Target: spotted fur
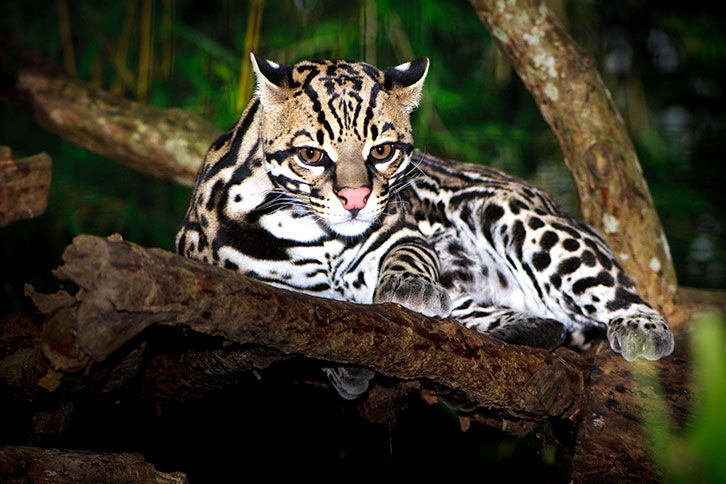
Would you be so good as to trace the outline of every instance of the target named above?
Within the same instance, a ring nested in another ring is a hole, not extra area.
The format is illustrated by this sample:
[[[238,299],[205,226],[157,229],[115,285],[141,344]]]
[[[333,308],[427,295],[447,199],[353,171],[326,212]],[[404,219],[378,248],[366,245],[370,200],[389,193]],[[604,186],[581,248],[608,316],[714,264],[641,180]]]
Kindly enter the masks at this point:
[[[666,320],[641,299],[605,242],[594,230],[563,212],[550,196],[527,183],[493,169],[442,160],[414,151],[409,115],[416,108],[429,65],[425,58],[381,71],[363,62],[305,61],[288,67],[252,56],[259,88],[234,128],[213,143],[200,170],[184,224],[177,235],[178,253],[237,271],[277,286],[325,297],[361,303],[396,302],[429,316],[452,316],[468,327],[516,343],[553,348],[564,342],[582,347],[590,330],[606,332],[612,349],[630,361],[636,358],[657,359],[673,352],[673,337]],[[372,372],[354,368],[329,368],[327,372],[343,397],[352,398],[365,391]]]

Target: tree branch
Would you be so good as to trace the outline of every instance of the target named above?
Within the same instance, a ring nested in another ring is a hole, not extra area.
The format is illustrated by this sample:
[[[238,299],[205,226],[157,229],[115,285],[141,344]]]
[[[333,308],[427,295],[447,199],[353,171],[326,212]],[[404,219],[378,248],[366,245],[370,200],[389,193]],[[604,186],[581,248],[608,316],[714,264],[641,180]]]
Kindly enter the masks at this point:
[[[604,236],[645,299],[659,308],[668,317],[673,314],[677,281],[667,242],[630,138],[609,92],[600,77],[593,59],[574,42],[544,3],[539,0],[470,0],[477,14],[510,61],[527,88],[532,93],[543,116],[557,137],[578,189],[583,217]]]
[[[53,347],[75,348],[97,361],[103,361],[117,348],[151,324],[182,325],[201,333],[223,337],[228,341],[257,344],[287,353],[333,362],[366,366],[386,375],[402,379],[429,379],[458,391],[481,406],[498,410],[517,418],[569,418],[577,409],[587,371],[582,360],[571,352],[558,355],[538,349],[510,345],[467,329],[452,319],[428,318],[393,304],[370,306],[313,297],[272,287],[225,269],[201,263],[158,249],[146,249],[125,241],[81,235],[63,253],[65,263],[58,271],[58,276],[72,280],[80,287],[74,345],[64,344]],[[70,352],[70,367],[64,368],[64,358],[51,358],[57,370],[77,370],[78,356],[75,349]]]
[[[113,95],[75,79],[37,69],[21,69],[18,73],[17,90],[29,98],[35,119],[41,126],[86,149],[110,158],[137,170],[159,178],[170,179],[187,186],[193,185],[200,164],[209,146],[220,132],[209,123],[190,112],[179,109],[164,109],[141,104]]]

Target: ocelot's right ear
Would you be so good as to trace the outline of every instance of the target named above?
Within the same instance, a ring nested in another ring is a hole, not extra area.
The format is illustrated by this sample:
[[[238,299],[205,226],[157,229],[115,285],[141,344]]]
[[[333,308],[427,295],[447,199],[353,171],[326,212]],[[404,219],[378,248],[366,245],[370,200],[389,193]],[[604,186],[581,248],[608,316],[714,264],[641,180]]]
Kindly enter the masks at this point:
[[[292,69],[290,66],[276,63],[258,56],[254,53],[250,53],[251,60],[257,79],[257,88],[256,93],[260,99],[263,106],[274,104],[279,102],[287,98],[285,91],[292,81]]]
[[[424,82],[429,68],[429,60],[425,56],[412,61],[398,66],[385,69],[384,74],[384,88],[397,98],[399,103],[405,107],[409,112],[416,109],[420,100]]]

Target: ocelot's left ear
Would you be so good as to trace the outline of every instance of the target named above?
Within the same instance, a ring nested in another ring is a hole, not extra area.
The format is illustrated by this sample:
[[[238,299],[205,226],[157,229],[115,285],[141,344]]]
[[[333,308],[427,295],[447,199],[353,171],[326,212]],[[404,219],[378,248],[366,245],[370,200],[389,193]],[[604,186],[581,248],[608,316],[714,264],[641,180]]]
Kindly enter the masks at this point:
[[[424,81],[428,71],[429,61],[427,57],[422,57],[413,61],[393,67],[385,68],[384,75],[384,88],[390,93],[398,98],[400,103],[409,111],[415,110],[418,106],[421,96]]]
[[[292,69],[289,65],[279,64],[263,58],[251,52],[250,56],[257,80],[257,88],[256,93],[260,99],[263,106],[273,104],[286,99],[287,95],[285,91],[289,86],[292,81]]]

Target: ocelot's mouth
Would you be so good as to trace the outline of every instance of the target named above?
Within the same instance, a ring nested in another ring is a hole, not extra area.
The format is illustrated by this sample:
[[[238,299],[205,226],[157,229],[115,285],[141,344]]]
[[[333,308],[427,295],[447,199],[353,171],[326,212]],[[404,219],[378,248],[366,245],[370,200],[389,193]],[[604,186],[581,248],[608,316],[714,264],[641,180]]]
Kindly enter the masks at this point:
[[[355,215],[351,214],[351,216],[346,220],[332,223],[328,223],[328,227],[334,232],[342,236],[351,237],[360,236],[370,229],[373,222],[366,217],[362,217],[360,213]]]

